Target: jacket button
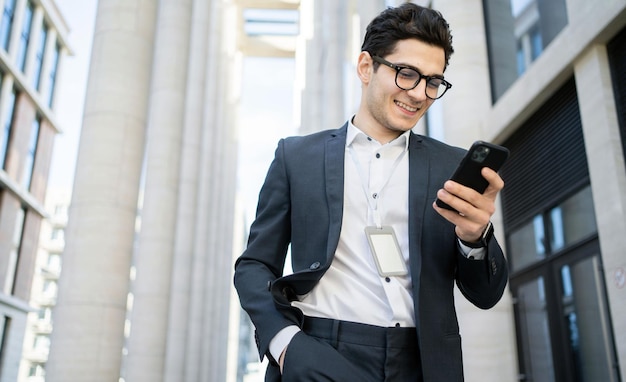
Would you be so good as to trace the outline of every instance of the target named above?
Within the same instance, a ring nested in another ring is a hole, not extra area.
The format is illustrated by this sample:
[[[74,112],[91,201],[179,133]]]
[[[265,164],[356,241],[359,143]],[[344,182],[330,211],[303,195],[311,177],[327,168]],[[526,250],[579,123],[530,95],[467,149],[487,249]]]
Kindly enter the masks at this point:
[[[268,280],[267,285],[267,290],[270,291],[271,291],[271,281]]]
[[[494,275],[496,275],[497,271],[497,265],[495,259],[492,259],[491,263],[492,273]]]
[[[315,270],[319,268],[321,264],[319,263],[321,262],[315,262],[311,264],[309,268],[311,270]]]

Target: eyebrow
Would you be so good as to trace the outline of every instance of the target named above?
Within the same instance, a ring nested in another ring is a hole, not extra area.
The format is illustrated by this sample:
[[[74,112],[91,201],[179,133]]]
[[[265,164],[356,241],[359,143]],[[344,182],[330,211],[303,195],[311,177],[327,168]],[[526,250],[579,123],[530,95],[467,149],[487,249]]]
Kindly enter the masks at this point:
[[[410,68],[417,71],[421,74],[430,77],[434,77],[442,79],[445,79],[444,74],[441,73],[431,74],[424,73],[424,71],[414,66],[406,64],[395,64],[398,66],[403,67]]]
[[[398,66],[401,67],[409,68],[415,70],[421,74],[424,75],[431,77],[435,77],[443,79],[445,79],[443,73],[429,74],[424,73],[424,71],[410,64],[406,63],[400,63],[392,62],[393,64]]]

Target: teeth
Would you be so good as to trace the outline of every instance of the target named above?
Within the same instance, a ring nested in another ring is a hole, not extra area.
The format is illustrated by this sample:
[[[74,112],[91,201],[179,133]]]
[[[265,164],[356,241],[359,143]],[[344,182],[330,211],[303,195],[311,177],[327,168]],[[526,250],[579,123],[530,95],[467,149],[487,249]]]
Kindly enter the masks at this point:
[[[410,112],[414,112],[418,110],[417,108],[411,107],[408,105],[398,101],[394,102],[400,107]]]

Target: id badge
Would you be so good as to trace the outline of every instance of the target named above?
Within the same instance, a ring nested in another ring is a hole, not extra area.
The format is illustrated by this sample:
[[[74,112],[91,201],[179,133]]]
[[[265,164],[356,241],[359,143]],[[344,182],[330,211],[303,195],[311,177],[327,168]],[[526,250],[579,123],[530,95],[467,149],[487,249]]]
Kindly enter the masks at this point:
[[[392,276],[402,276],[408,273],[405,262],[399,247],[393,228],[390,226],[384,226],[380,228],[373,226],[369,226],[364,229],[380,275],[383,277]]]

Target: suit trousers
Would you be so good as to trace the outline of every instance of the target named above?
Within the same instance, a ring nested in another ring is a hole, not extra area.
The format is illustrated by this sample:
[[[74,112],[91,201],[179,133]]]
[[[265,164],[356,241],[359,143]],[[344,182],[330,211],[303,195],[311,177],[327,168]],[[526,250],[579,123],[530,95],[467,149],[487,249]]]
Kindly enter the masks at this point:
[[[389,327],[381,327],[357,323],[321,318],[305,317],[302,331],[295,335],[285,353],[283,375],[281,376],[276,366],[269,366],[265,381],[328,381],[339,382],[343,381],[378,382],[423,382],[421,369],[420,352],[415,328]]]

